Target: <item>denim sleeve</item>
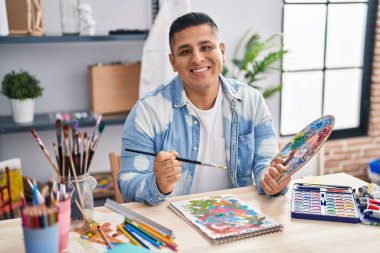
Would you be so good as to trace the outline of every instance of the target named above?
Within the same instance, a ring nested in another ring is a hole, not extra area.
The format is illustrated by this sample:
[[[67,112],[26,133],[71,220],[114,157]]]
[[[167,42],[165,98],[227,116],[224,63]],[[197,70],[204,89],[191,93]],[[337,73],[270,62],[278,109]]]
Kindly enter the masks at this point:
[[[154,123],[149,112],[149,108],[145,105],[143,100],[139,100],[130,113],[124,125],[122,136],[121,164],[118,179],[118,183],[120,191],[125,201],[129,202],[132,201],[144,202],[151,205],[156,205],[165,200],[166,195],[161,194],[157,186],[155,176],[153,170],[153,163],[155,157],[143,155],[125,151],[126,148],[143,151],[151,153],[155,153],[154,130]]]
[[[266,104],[262,96],[260,95],[256,105],[257,107],[255,118],[256,122],[254,129],[255,135],[255,152],[254,165],[253,171],[256,185],[258,188],[259,194],[265,194],[261,186],[260,181],[262,174],[270,163],[272,159],[276,156],[279,151],[277,136],[275,130],[271,116]],[[283,194],[287,192],[287,187],[280,193]]]

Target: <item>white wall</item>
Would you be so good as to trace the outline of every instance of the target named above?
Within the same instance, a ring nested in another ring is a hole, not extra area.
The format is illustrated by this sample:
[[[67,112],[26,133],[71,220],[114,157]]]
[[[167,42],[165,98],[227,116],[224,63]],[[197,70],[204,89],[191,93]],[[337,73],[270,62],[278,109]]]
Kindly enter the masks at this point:
[[[0,44],[0,75],[1,79],[8,71],[23,69],[28,70],[39,78],[45,90],[43,96],[36,101],[36,113],[67,110],[80,110],[89,109],[89,103],[87,77],[87,66],[99,62],[123,61],[128,60],[133,61],[141,59],[143,42],[97,42],[95,43],[55,43],[25,44]],[[264,38],[281,31],[282,23],[282,0],[190,0],[194,10],[207,12],[216,22],[221,33],[221,38],[226,44],[227,49],[226,53],[227,58],[231,58],[235,45],[243,33],[249,28],[258,33]],[[134,29],[149,29],[151,19],[150,0],[87,0],[93,7],[94,15],[97,22],[97,34],[106,34],[109,29],[125,28]],[[30,132],[13,134],[0,134],[0,161],[14,157],[21,157],[23,170],[24,175],[35,177],[40,180],[46,180],[53,172]],[[91,171],[104,171],[109,170],[108,152],[120,150],[122,125],[106,126],[91,167]],[[46,31],[47,35],[60,35],[60,25],[58,0],[45,0],[44,4]],[[279,120],[279,97],[273,97],[268,102],[274,118],[277,129]],[[0,115],[7,115],[11,114],[8,99],[0,94]],[[39,131],[40,136],[49,148],[54,140],[55,131]],[[275,75],[268,80],[268,84],[278,84],[280,75]],[[92,131],[91,127],[82,130]]]

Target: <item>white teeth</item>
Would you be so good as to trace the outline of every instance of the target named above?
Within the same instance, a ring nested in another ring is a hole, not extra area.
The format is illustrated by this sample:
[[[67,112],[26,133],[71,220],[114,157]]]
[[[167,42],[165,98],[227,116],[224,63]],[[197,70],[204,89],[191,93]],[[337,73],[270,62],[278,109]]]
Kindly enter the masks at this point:
[[[209,67],[206,67],[198,69],[193,69],[193,72],[198,73],[206,71],[208,68]]]

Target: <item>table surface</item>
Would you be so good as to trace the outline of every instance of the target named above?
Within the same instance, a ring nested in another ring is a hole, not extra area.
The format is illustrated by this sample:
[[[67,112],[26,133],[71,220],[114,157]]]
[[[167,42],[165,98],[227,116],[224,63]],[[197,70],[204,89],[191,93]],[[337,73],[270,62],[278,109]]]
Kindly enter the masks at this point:
[[[173,230],[176,237],[175,241],[179,246],[177,251],[182,252],[266,252],[352,252],[372,249],[377,251],[380,247],[380,227],[358,224],[298,219],[291,218],[291,189],[286,195],[271,199],[267,199],[257,193],[257,187],[244,187],[240,188],[168,198],[166,202],[154,207],[139,203],[128,203],[122,204],[127,207]],[[270,216],[276,221],[284,226],[284,231],[218,245],[214,245],[192,226],[174,213],[167,207],[170,202],[192,198],[219,194],[232,193],[255,208]],[[22,230],[19,219],[0,221],[0,252],[24,252]],[[307,178],[291,181],[290,188],[294,182],[302,182],[322,184],[347,185],[356,188],[367,183],[344,173],[333,174]],[[99,207],[94,210],[103,213],[113,212],[104,207]],[[161,252],[172,252],[167,248],[163,248]]]

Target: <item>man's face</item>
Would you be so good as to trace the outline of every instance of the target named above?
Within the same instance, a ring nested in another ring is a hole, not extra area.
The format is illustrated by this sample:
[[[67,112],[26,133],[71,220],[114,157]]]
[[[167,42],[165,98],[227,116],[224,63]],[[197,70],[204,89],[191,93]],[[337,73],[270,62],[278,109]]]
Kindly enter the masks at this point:
[[[178,73],[186,88],[198,93],[204,93],[210,88],[218,85],[219,74],[221,73],[224,61],[224,44],[219,42],[217,35],[208,24],[205,24],[191,27],[174,34],[174,38],[172,46],[172,52],[169,56],[170,61],[174,71]]]

